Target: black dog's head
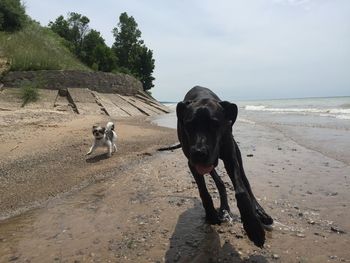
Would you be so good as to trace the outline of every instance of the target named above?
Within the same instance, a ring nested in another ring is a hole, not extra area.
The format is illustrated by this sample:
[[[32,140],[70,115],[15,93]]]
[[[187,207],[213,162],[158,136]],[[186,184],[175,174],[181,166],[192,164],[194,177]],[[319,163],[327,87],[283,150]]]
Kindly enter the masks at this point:
[[[200,174],[210,173],[213,168],[217,165],[220,152],[221,138],[226,135],[232,133],[232,126],[236,119],[238,110],[236,105],[225,101],[218,101],[210,99],[200,99],[202,100],[179,102],[176,109],[178,121],[178,135],[184,152],[190,163],[196,170]]]

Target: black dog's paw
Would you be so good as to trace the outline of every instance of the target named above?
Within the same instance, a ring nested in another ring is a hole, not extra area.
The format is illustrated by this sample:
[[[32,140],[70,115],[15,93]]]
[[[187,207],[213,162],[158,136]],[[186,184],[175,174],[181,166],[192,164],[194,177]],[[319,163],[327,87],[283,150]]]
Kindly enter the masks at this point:
[[[226,222],[231,223],[235,220],[232,218],[234,218],[231,212],[232,211],[229,211],[224,209],[220,209],[219,212],[219,218],[221,222]]]
[[[256,209],[256,212],[258,217],[262,224],[263,224],[267,226],[271,226],[273,223],[273,219],[265,212],[263,208],[258,206]]]
[[[257,215],[256,215],[251,202],[247,194],[245,193],[239,193],[241,194],[236,194],[237,205],[239,209],[243,226],[250,240],[254,242],[255,245],[262,248],[265,242],[265,232],[263,227]]]
[[[206,213],[206,219],[207,223],[211,224],[212,225],[220,225],[222,221],[221,221],[219,216],[217,212],[215,210],[214,212]]]

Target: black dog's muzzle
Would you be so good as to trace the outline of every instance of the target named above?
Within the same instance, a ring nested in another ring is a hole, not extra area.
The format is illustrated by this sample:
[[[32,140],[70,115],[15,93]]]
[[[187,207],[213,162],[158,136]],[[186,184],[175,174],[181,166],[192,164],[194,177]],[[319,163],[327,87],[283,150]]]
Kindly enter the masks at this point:
[[[190,150],[190,158],[193,163],[200,164],[207,164],[209,160],[209,151],[207,147],[203,146],[198,147],[196,146],[192,146]]]

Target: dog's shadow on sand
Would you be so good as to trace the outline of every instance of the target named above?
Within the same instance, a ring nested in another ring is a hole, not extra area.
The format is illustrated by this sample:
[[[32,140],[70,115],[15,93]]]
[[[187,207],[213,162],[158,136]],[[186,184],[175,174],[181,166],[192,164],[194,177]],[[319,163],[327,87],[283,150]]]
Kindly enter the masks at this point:
[[[96,163],[98,162],[109,158],[108,153],[103,153],[105,154],[101,154],[90,157],[86,159],[86,162],[89,163]]]
[[[242,260],[238,252],[231,243],[225,242],[222,247],[220,244],[220,237],[215,228],[205,223],[203,215],[204,211],[201,203],[196,198],[193,209],[191,208],[180,215],[174,232],[170,240],[170,245],[165,257],[165,262],[169,263],[176,262],[193,262],[197,263],[222,262],[249,262],[264,263],[268,262],[265,257],[258,255],[250,256],[249,258]]]

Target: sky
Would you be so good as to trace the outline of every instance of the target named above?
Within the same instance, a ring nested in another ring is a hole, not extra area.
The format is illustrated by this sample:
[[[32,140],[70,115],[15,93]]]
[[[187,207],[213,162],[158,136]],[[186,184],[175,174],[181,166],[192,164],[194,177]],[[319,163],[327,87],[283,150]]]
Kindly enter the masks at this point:
[[[240,100],[339,96],[350,96],[350,0],[344,0],[207,0],[178,0],[174,1],[154,0],[143,1],[139,0],[44,0],[25,0],[26,11],[31,17],[45,26],[60,15],[65,15],[69,12],[77,12],[90,18],[90,27],[100,32],[110,47],[114,41],[112,29],[117,26],[120,14],[125,11],[136,20],[146,46],[152,50],[155,61],[154,80],[155,87],[151,89],[152,94],[157,100],[174,102],[182,100],[187,91],[196,84],[212,89],[222,99],[231,101]]]

